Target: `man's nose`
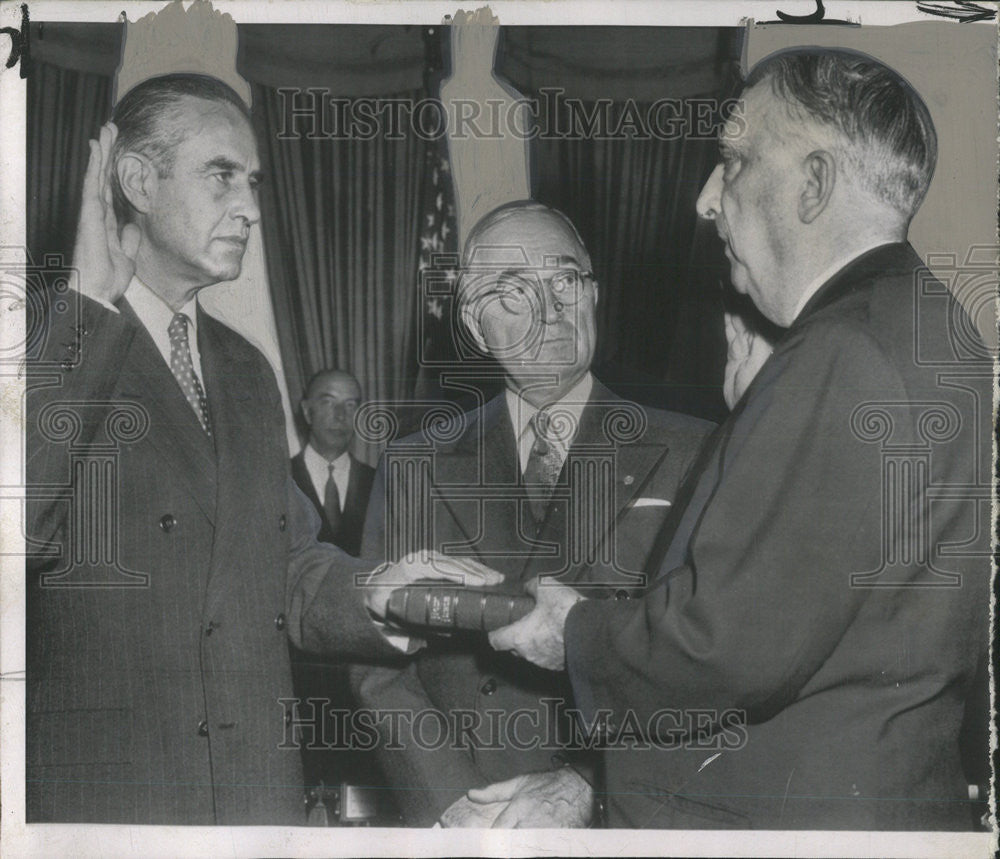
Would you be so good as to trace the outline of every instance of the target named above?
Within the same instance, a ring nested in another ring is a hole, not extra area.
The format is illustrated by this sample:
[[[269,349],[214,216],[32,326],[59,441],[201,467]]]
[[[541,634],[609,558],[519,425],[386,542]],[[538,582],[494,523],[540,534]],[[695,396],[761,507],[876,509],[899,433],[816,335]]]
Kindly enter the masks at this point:
[[[718,164],[715,168],[706,182],[696,202],[696,211],[699,216],[706,219],[713,220],[717,217],[720,211],[720,197],[722,186],[722,180],[724,165]]]
[[[261,214],[256,190],[248,182],[240,191],[238,196],[233,205],[231,212],[234,218],[242,218],[250,225],[257,223],[260,219]]]
[[[563,315],[565,308],[564,302],[555,292],[550,283],[543,284],[541,292],[542,296],[541,302],[542,318],[544,323],[551,324],[558,320]]]

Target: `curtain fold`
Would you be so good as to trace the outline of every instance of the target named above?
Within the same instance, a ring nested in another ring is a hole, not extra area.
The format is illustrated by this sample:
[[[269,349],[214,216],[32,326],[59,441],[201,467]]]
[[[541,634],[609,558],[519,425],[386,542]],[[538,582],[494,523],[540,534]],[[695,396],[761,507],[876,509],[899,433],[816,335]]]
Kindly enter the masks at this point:
[[[26,234],[28,249],[36,263],[41,263],[46,255],[60,255],[65,266],[70,264],[79,213],[83,180],[89,155],[88,140],[96,137],[102,123],[110,111],[111,76],[80,72],[55,66],[35,59],[27,83],[27,104],[26,155],[27,193]]]
[[[678,139],[628,139],[581,135],[547,138],[543,133],[532,142],[533,187],[536,199],[565,212],[578,228],[590,252],[599,288],[597,315],[598,338],[594,369],[617,392],[649,405],[671,408],[715,419],[726,413],[720,392],[726,351],[722,319],[723,285],[728,279],[712,226],[698,223],[694,202],[718,158],[716,141],[683,136]],[[615,127],[627,106],[619,101],[607,106],[610,127]]]
[[[335,366],[356,374],[368,400],[395,402],[413,397],[418,376],[415,338],[418,294],[419,235],[425,183],[424,166],[428,142],[409,130],[398,139],[336,139],[278,138],[282,104],[275,89],[253,83],[255,113],[263,168],[271,178],[262,188],[262,205],[267,228],[264,232],[269,277],[291,400],[297,403],[310,376],[321,368]],[[421,99],[423,90],[396,93],[392,98]],[[362,447],[358,454],[370,460],[376,452]]]

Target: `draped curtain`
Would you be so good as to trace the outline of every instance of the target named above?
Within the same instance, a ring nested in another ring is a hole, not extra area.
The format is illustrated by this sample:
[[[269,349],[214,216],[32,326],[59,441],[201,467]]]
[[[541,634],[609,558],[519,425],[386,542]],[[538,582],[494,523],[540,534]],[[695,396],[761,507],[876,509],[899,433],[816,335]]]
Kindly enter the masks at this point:
[[[417,273],[420,225],[426,179],[424,169],[427,141],[408,131],[399,139],[309,139],[305,136],[278,138],[282,106],[277,90],[254,84],[253,91],[262,163],[270,177],[262,189],[262,206],[268,227],[264,232],[269,279],[291,401],[297,402],[310,375],[323,367],[336,366],[352,371],[360,380],[367,400],[396,401],[412,397],[416,380]],[[392,97],[419,100],[423,93],[411,90]]]
[[[722,321],[722,284],[728,280],[712,226],[698,221],[694,203],[718,156],[715,141],[683,137],[676,140],[649,139],[551,138],[540,135],[532,144],[533,187],[536,198],[565,212],[578,228],[590,252],[599,288],[595,371],[616,391],[646,404],[676,409],[716,419],[724,413],[721,388],[726,349]],[[625,107],[618,101],[607,109],[613,128]]]
[[[415,102],[428,93],[413,80],[420,72],[421,35],[416,29],[287,28],[285,43],[251,25],[242,28],[240,70],[251,82],[262,166],[269,177],[262,190],[262,228],[272,300],[291,402],[299,401],[307,377],[324,366],[337,365],[356,373],[369,399],[396,402],[417,394],[419,322],[427,310],[419,306],[418,275],[422,221],[435,190],[427,171],[430,143],[404,126],[401,139],[278,139],[282,106],[276,87],[308,83],[322,70],[330,95],[342,95],[347,84],[368,82]],[[712,140],[541,139],[532,142],[532,172],[536,198],[565,211],[578,226],[591,252],[600,289],[596,370],[613,388],[640,401],[710,415],[718,413],[725,348],[721,322],[721,284],[728,280],[711,225],[698,224],[693,204],[716,156]],[[121,35],[119,25],[92,25],[82,38],[73,25],[46,24],[28,81],[28,244],[31,255],[71,254],[89,140],[110,112],[111,69]],[[580,72],[552,51],[567,50],[562,34],[541,28],[525,33],[518,51],[499,54],[498,69],[513,55],[531,79],[514,80],[525,95]],[[636,52],[662,80],[688,81],[699,88],[721,79],[705,61],[661,68],[653,47]],[[721,35],[717,51],[697,33],[668,44],[659,32],[648,39],[673,58],[681,47],[702,57],[731,55]],[[328,64],[328,41],[336,36],[344,47],[357,43],[349,64]],[[586,32],[595,55],[602,44],[609,63],[621,61],[610,34]],[[636,72],[625,81],[604,73],[593,77],[594,88],[617,79],[624,94],[640,82]],[[624,106],[621,97],[610,107],[612,123]],[[353,80],[346,66],[364,62]],[[291,58],[294,48],[304,59],[300,69]],[[634,47],[638,32],[620,34]],[[357,451],[370,460],[375,450]],[[518,48],[516,32],[507,47]]]
[[[26,219],[28,249],[36,263],[41,263],[46,255],[60,255],[68,266],[71,257],[81,198],[83,179],[89,155],[87,140],[95,137],[110,111],[111,77],[104,75],[64,69],[36,59],[27,80],[28,119],[26,133],[27,210]]]

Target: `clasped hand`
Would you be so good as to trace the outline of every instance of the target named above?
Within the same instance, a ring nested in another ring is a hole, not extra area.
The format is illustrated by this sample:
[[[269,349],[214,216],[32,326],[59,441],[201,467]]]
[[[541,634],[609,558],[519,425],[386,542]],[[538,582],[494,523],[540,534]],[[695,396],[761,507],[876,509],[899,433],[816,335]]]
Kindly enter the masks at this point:
[[[550,579],[542,581],[535,579],[526,583],[526,591],[536,599],[536,606],[530,613],[515,623],[489,633],[489,642],[495,650],[506,651],[548,670],[563,670],[565,666],[564,628],[569,610],[584,597],[569,587],[558,584]]]
[[[589,825],[592,811],[593,791],[589,784],[573,769],[566,767],[549,772],[526,774],[479,789],[473,789],[450,806],[441,817],[442,826],[450,828],[582,828]]]

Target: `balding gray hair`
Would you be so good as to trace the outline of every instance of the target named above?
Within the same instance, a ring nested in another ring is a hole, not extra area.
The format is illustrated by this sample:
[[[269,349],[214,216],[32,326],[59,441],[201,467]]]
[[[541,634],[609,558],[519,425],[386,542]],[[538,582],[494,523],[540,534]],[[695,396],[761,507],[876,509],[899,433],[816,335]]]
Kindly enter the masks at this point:
[[[931,181],[937,157],[937,137],[929,111],[916,90],[898,73],[873,57],[854,51],[808,47],[778,51],[756,64],[745,81],[748,88],[765,82],[785,104],[792,120],[809,120],[834,130],[845,142],[844,150],[860,187],[910,220],[921,204]]]

